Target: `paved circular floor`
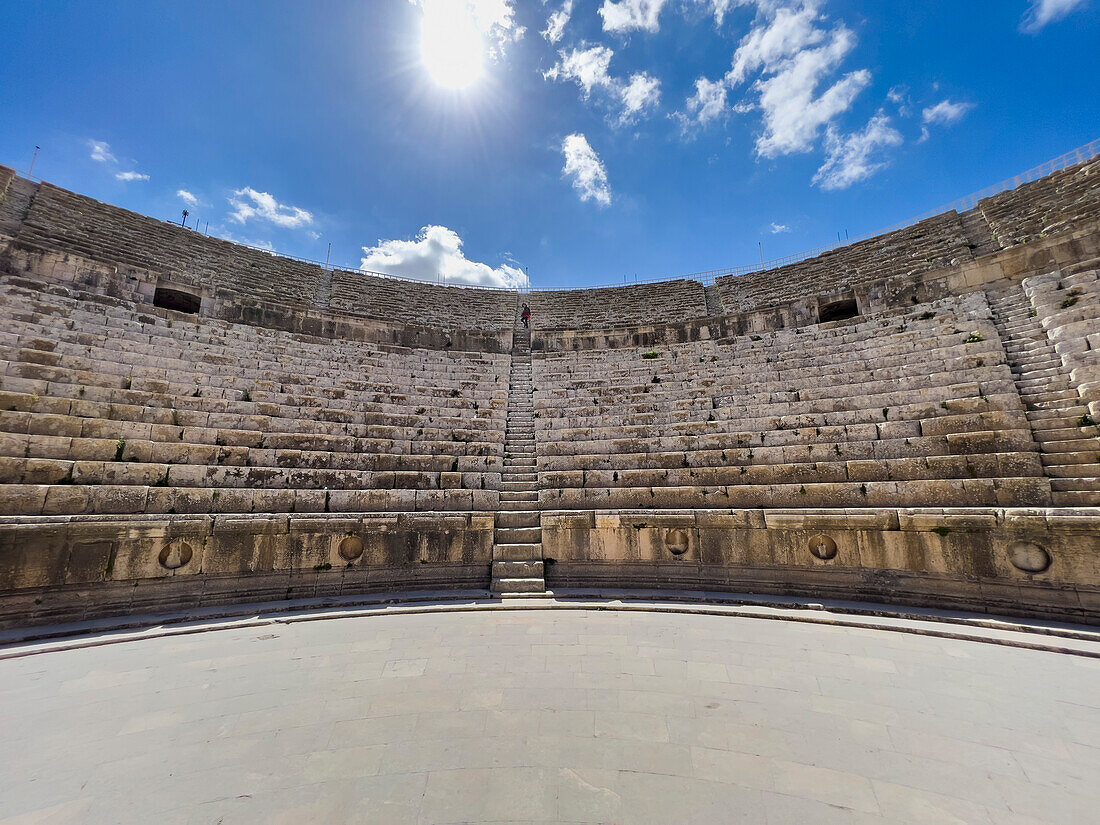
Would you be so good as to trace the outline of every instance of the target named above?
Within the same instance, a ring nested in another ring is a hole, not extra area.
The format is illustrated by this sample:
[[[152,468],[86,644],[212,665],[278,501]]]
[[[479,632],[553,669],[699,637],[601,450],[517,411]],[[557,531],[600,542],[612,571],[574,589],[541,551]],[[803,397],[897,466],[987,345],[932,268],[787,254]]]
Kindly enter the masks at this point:
[[[618,823],[1072,823],[1090,821],[1100,804],[1100,659],[896,632],[711,615],[583,610],[486,611],[374,616],[243,627],[0,659],[0,822],[11,823],[601,822]]]

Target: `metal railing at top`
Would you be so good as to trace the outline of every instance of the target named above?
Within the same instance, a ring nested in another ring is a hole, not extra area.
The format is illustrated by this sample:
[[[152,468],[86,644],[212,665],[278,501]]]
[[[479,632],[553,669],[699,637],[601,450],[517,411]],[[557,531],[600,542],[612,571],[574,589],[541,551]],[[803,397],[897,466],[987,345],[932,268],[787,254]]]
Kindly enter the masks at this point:
[[[1100,153],[1100,137],[1084,145],[1015,176],[958,199],[946,205],[879,230],[849,238],[827,245],[754,264],[684,274],[637,278],[624,278],[622,282],[576,287],[531,287],[529,283],[524,286],[501,287],[449,282],[442,277],[428,278],[401,276],[349,266],[334,265],[318,260],[286,254],[251,244],[214,237],[218,240],[274,256],[321,267],[327,271],[369,275],[375,277],[414,283],[521,293],[549,291],[582,290],[596,289],[684,280],[693,280],[709,286],[719,278],[768,271],[799,262],[863,241],[913,226],[922,221],[954,211],[963,212],[972,209],[982,200],[1032,182],[1077,164],[1092,160]],[[46,182],[25,172],[17,172],[22,177],[40,183]],[[173,221],[163,221],[174,226],[181,226]],[[195,227],[185,227],[201,234]]]

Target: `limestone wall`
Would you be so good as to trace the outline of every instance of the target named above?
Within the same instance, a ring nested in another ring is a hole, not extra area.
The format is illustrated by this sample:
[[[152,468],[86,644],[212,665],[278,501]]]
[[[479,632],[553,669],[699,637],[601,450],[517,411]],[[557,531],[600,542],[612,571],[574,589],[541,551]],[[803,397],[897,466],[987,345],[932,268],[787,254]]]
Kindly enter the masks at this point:
[[[873,282],[899,276],[914,279],[923,273],[960,265],[973,259],[970,242],[957,213],[951,212],[921,222],[913,226],[833,250],[804,261],[764,272],[719,278],[716,283],[726,313],[752,310],[798,300],[806,295],[814,296],[859,288]]]
[[[71,621],[104,616],[298,598],[322,599],[369,592],[484,587],[488,579],[493,537],[493,515],[403,513],[388,515],[252,515],[230,516],[199,515],[28,519],[0,517],[0,627],[58,621]]]
[[[1094,623],[1100,620],[1100,515],[1097,510],[948,509],[904,509],[796,511],[766,509],[659,512],[636,510],[595,513],[545,512],[542,521],[547,584],[551,589],[571,586],[602,589],[710,590],[807,596],[953,608],[995,614],[1036,616]]]
[[[815,321],[819,305],[833,298],[864,293],[870,285],[894,279],[913,281],[939,271],[964,268],[997,249],[1014,249],[1100,222],[1100,160],[1092,160],[987,199],[965,215],[948,212],[908,227],[766,272],[719,278],[714,289],[717,299],[709,311],[705,288],[697,281],[685,280],[588,290],[564,290],[530,293],[536,332],[544,335],[562,330],[610,330],[696,322],[716,314],[717,306],[741,331],[776,328],[777,322]],[[14,177],[12,170],[0,166],[0,224],[0,228],[25,248],[65,252],[94,260],[147,271],[214,293],[219,290],[266,304],[282,304],[399,324],[413,324],[450,330],[507,330],[515,321],[515,293],[413,283],[344,271],[336,272],[215,239],[87,198],[48,184],[35,185]],[[771,312],[776,319],[747,317]]]
[[[535,330],[590,329],[606,329],[685,321],[708,315],[704,288],[699,282],[691,280],[677,280],[650,284],[638,284],[619,287],[573,290],[537,291],[523,297],[532,309],[532,323]]]
[[[339,270],[333,273],[332,295],[328,305],[333,313],[343,313],[390,321],[396,320],[445,329],[500,329],[513,327],[516,315],[516,293],[509,291],[423,284],[371,276],[362,273]]]
[[[511,327],[515,316],[515,292],[421,284],[346,271],[327,271],[323,267],[228,242],[88,198],[46,183],[37,186],[13,177],[12,170],[0,166],[0,227],[23,249],[66,253],[86,259],[157,274],[169,281],[206,291],[210,296],[220,291],[267,303],[325,310],[339,316],[349,315],[402,324],[419,324],[438,328],[498,330]],[[21,197],[13,200],[3,196],[11,187],[19,187]],[[13,206],[18,206],[17,214],[7,215]]]

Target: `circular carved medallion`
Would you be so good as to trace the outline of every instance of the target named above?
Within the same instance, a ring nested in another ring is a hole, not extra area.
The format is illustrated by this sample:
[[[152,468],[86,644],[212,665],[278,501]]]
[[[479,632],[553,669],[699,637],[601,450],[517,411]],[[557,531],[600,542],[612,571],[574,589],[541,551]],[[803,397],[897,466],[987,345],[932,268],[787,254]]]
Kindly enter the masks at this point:
[[[193,550],[190,544],[185,541],[175,541],[165,546],[161,551],[158,559],[161,566],[169,570],[176,570],[186,565],[192,560],[193,554]]]
[[[340,543],[338,550],[340,556],[345,560],[350,562],[359,558],[363,555],[364,549],[362,540],[358,537],[354,536],[346,536]]]
[[[819,534],[811,537],[808,543],[808,547],[811,553],[820,560],[830,560],[836,557],[838,550],[837,546],[834,540],[827,536]]]

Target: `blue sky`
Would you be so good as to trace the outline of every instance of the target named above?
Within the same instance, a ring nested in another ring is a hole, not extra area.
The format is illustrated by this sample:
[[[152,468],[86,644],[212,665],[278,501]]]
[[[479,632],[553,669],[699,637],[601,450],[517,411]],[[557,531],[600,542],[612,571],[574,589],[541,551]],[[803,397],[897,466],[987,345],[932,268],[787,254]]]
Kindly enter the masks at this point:
[[[418,276],[508,285],[528,267],[535,287],[605,284],[748,264],[793,253],[887,227],[1037,165],[1100,136],[1100,0],[930,0],[906,3],[829,0],[402,0],[283,2],[42,2],[5,3],[0,68],[0,162],[26,171],[36,144],[42,147],[33,172],[54,183],[159,218],[178,220],[184,207],[211,233],[322,261],[331,242],[333,263]]]

